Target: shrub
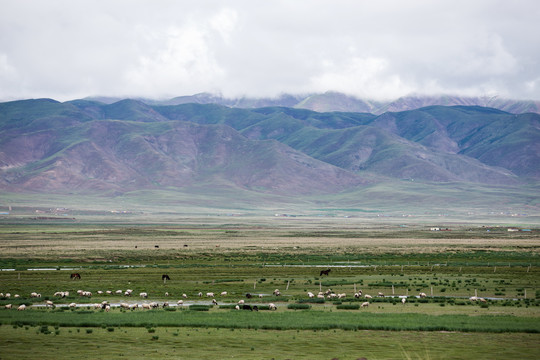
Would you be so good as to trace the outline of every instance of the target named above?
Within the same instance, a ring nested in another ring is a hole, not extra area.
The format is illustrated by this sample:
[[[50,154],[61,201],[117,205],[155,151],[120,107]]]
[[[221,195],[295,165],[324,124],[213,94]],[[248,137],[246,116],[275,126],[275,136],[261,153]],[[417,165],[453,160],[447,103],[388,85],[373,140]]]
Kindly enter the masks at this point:
[[[306,310],[311,308],[311,305],[307,304],[288,304],[287,309],[296,310]]]
[[[342,305],[337,305],[336,308],[342,310],[357,310],[361,307],[360,306],[359,304],[340,304]]]

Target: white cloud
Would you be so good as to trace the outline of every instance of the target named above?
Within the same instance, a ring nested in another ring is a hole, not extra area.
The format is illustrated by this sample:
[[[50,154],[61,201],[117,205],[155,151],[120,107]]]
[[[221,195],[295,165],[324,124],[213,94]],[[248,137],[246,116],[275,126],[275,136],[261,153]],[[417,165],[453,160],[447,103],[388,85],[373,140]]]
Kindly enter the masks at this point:
[[[382,0],[375,2],[347,0],[311,0],[256,2],[247,0],[182,2],[170,0],[48,0],[0,0],[0,100],[15,97],[52,97],[63,100],[89,95],[138,96],[156,97],[186,95],[204,91],[213,91],[232,96],[241,95],[270,96],[285,92],[342,91],[356,96],[393,97],[410,93],[450,92],[456,94],[481,95],[487,91],[519,98],[540,98],[540,48],[537,37],[539,31],[540,3],[535,0],[519,0],[519,5],[503,0],[435,0],[427,2],[422,0]]]

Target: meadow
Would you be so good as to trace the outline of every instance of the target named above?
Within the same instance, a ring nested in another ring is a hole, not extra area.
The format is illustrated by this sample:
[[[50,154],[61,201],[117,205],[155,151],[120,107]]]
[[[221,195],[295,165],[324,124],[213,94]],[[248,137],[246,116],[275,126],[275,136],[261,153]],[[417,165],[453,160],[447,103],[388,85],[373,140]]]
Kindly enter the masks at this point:
[[[357,217],[206,216],[169,218],[164,222],[138,221],[139,216],[109,218],[102,213],[79,220],[23,216],[0,220],[0,317],[0,358],[87,358],[98,351],[101,358],[280,359],[482,359],[504,358],[537,359],[540,355],[540,243],[537,228],[528,224],[527,231],[508,231],[512,224],[465,222],[398,221]],[[152,310],[126,310],[116,306],[121,302],[141,304],[155,302],[160,306]],[[347,294],[343,297],[308,298],[308,292]],[[239,299],[260,311],[234,310]],[[6,310],[5,304],[27,305],[27,311]],[[113,306],[110,311],[93,308],[104,300]],[[81,297],[76,290],[92,291],[92,297]],[[56,291],[70,291],[65,299],[53,295]],[[81,274],[81,280],[70,280],[70,273]],[[44,307],[46,300],[54,301],[54,307]],[[276,304],[277,311],[267,310],[270,303]],[[132,297],[122,294],[128,289],[134,290]],[[139,292],[148,292],[148,298],[139,298]],[[442,227],[445,231],[431,231],[432,226]],[[41,298],[30,297],[31,292],[41,293]],[[331,269],[329,276],[319,274],[325,269]],[[470,301],[473,295],[486,301]],[[360,289],[363,293],[360,298],[353,297]],[[215,297],[206,297],[206,292],[215,292]],[[169,275],[170,280],[162,280],[163,273]],[[281,296],[272,295],[277,288]],[[212,298],[219,304],[211,306]]]

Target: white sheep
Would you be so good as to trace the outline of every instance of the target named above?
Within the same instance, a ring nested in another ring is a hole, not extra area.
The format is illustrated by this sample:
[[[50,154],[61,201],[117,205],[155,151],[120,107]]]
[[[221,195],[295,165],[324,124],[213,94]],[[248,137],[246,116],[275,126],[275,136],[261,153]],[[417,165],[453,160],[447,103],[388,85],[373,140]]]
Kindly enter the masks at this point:
[[[22,311],[26,310],[26,306],[27,305],[24,304],[20,305],[17,309],[18,311]]]
[[[7,309],[12,309],[12,304],[6,304],[5,307]]]
[[[361,306],[362,308],[367,307],[369,306],[369,302],[365,302],[361,304]]]
[[[70,303],[69,306],[70,308],[74,308],[78,305],[75,303]]]
[[[188,297],[187,294],[183,293],[182,296],[183,298],[187,298]]]
[[[144,309],[151,309],[151,308],[150,304],[144,303],[142,305],[143,310]]]
[[[246,302],[242,299],[238,301],[239,306],[240,305],[242,305]]]
[[[146,292],[142,292],[138,295],[143,298],[147,298],[148,297],[148,293]]]
[[[129,307],[130,307],[128,303],[121,303],[120,306],[121,307],[125,309],[129,309]]]
[[[165,292],[165,296],[167,297],[170,296],[168,292]]]
[[[107,290],[106,293],[107,295],[111,295],[112,293],[112,291],[111,290]]]
[[[325,295],[324,297],[324,294],[319,294],[318,293],[317,298],[324,299]]]
[[[121,289],[115,291],[115,293],[119,295],[121,295],[123,292],[123,290],[119,290]]]
[[[222,296],[227,296],[228,292],[227,294],[227,291],[224,291],[219,294]]]
[[[236,305],[235,308],[236,310],[240,310],[240,306],[238,305]]]
[[[202,292],[199,292],[198,295],[200,297],[204,296],[203,295]]]
[[[380,297],[384,297],[384,294],[382,292],[378,292],[378,296]]]
[[[37,292],[33,292],[29,295],[33,298],[36,298],[41,297],[41,294],[35,293]]]
[[[419,294],[420,298],[425,298],[427,295],[424,293],[422,292]]]
[[[402,298],[401,300],[402,304],[405,304],[406,302],[406,298]]]
[[[177,303],[179,305],[183,305],[184,301],[182,300],[178,300]]]
[[[99,290],[97,292],[98,295],[102,295],[103,293],[103,291]]]
[[[46,302],[46,306],[49,307],[54,307],[54,305],[52,301],[48,300]]]
[[[212,299],[212,304],[214,305],[218,305],[218,302],[214,299]]]
[[[273,295],[278,296],[282,295],[281,294],[280,290],[279,289],[275,289],[273,293]]]
[[[308,292],[307,294],[309,298],[314,298],[314,294],[312,292]]]
[[[269,310],[277,310],[277,306],[273,303],[271,303],[267,306],[269,306]]]
[[[110,305],[107,304],[105,307],[105,311],[108,312],[109,312],[111,308]]]
[[[163,306],[163,308],[169,307],[169,302],[165,301],[162,306]]]
[[[134,310],[138,308],[138,304],[131,304],[129,307],[130,310]]]
[[[367,293],[364,297],[367,299],[372,299],[372,296],[368,294]]]
[[[346,294],[344,293],[339,294],[337,295],[339,299],[345,298],[346,296]]]
[[[212,292],[207,292],[206,295],[208,297],[214,297],[214,293]]]

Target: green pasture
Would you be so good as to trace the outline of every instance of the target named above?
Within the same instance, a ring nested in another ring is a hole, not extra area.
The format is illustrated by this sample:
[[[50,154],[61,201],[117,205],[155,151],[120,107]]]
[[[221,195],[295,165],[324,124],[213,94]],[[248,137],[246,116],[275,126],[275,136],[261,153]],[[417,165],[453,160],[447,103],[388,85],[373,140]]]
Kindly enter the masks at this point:
[[[90,221],[79,223],[39,221],[31,220],[25,215],[0,226],[0,324],[0,358],[59,358],[86,357],[95,352],[102,354],[101,358],[134,358],[345,359],[476,359],[508,358],[535,359],[540,356],[540,241],[535,226],[528,232],[508,232],[506,227],[494,225],[448,224],[450,231],[432,232],[427,224],[415,223],[405,227],[390,223],[350,222],[346,219],[242,218],[181,219],[175,224],[106,223]],[[131,311],[113,307],[110,312],[93,308],[92,303],[175,303],[181,298],[187,303],[183,306]],[[329,291],[347,295],[342,298],[310,299],[307,294]],[[261,308],[258,312],[233,310],[239,299]],[[204,306],[211,301],[205,294],[213,291],[220,306]],[[29,306],[25,311],[3,308],[8,304]],[[357,299],[352,295],[359,290],[374,297]],[[113,292],[133,289],[131,298]],[[81,297],[76,290],[92,291],[92,297]],[[56,291],[70,291],[66,298],[54,297]],[[47,299],[58,305],[54,308],[42,307]],[[81,280],[70,280],[72,271],[81,274]],[[72,302],[82,305],[74,309],[61,306]],[[267,311],[269,302],[277,304],[277,311]],[[473,295],[484,298],[486,302],[468,300]],[[69,354],[58,354],[68,343]],[[149,293],[147,300],[137,296],[141,292]],[[319,271],[329,269],[331,274],[321,276]],[[32,292],[41,293],[41,298],[29,297]],[[359,306],[366,300],[371,304],[366,309]],[[427,298],[416,298],[420,292],[427,293]],[[168,274],[171,280],[163,281],[162,274]],[[279,288],[281,296],[272,295]],[[400,297],[408,297],[404,305]]]

